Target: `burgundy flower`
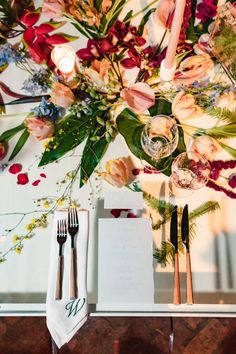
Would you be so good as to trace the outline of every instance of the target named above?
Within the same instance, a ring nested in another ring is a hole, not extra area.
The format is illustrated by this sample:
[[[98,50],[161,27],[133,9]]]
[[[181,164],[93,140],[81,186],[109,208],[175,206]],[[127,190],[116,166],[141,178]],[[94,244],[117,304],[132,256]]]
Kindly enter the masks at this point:
[[[236,188],[236,174],[233,174],[229,176],[229,180],[228,183],[231,188]]]
[[[24,185],[28,183],[29,181],[27,173],[21,173],[17,175],[17,184]]]
[[[7,142],[0,142],[0,160],[3,160],[4,159],[6,155],[8,150],[8,146]]]
[[[127,215],[127,218],[137,218],[137,216],[133,213],[129,212]]]
[[[11,165],[9,169],[9,171],[11,174],[15,174],[19,173],[22,169],[22,165],[17,163],[16,163],[12,165]]]
[[[202,22],[206,22],[206,21],[215,17],[217,13],[217,6],[212,3],[214,2],[209,0],[205,0],[203,1],[197,5],[197,10],[196,17],[202,21]]]

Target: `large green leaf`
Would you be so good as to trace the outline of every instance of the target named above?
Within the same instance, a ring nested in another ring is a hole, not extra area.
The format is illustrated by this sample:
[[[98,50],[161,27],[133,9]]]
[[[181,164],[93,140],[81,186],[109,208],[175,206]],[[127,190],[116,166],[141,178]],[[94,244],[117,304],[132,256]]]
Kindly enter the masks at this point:
[[[155,105],[152,106],[149,110],[151,116],[157,115],[159,114],[170,115],[172,114],[171,103],[169,101],[162,99],[158,99],[155,101]]]
[[[179,133],[180,137],[178,146],[171,156],[164,158],[159,162],[156,162],[149,156],[143,151],[141,144],[141,136],[144,126],[137,117],[134,112],[128,109],[124,109],[121,113],[117,118],[117,126],[118,130],[125,140],[130,150],[134,155],[142,160],[146,161],[153,166],[158,170],[162,170],[164,174],[169,176],[171,173],[171,166],[173,158],[182,152],[186,150],[185,144],[183,138],[183,134],[182,129],[179,129]]]
[[[24,123],[23,123],[19,125],[2,133],[0,136],[0,141],[7,141],[12,138],[15,134],[24,129],[25,127]]]
[[[9,161],[13,159],[14,159],[14,158],[20,151],[23,147],[27,140],[29,136],[29,133],[27,129],[25,129],[21,135],[14,148],[12,153],[11,154],[9,158]]]
[[[40,161],[39,166],[42,166],[57,160],[84,141],[88,134],[91,126],[90,116],[83,116],[79,118],[75,115],[69,115],[64,118],[57,131],[55,135],[53,143],[53,147],[45,150]]]
[[[85,184],[94,171],[99,162],[103,156],[109,144],[103,135],[104,135],[105,131],[106,128],[101,129],[99,135],[100,133],[100,139],[97,141],[92,141],[91,139],[94,135],[94,131],[96,131],[96,121],[94,127],[91,131],[83,151],[81,162],[80,186],[81,187]]]

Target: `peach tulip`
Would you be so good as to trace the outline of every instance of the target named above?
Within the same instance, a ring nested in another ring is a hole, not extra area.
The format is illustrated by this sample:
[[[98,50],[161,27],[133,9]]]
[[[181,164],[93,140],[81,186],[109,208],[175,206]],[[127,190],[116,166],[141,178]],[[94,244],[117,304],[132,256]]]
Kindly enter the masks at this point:
[[[146,110],[153,106],[155,103],[155,94],[148,84],[139,82],[134,84],[129,88],[124,88],[121,92],[121,96],[126,103],[127,103],[130,108],[137,112],[142,113]]]
[[[193,95],[185,93],[184,91],[180,91],[175,97],[172,103],[172,111],[175,117],[180,120],[185,119],[190,119],[198,117],[202,114],[202,110],[199,106],[195,104],[195,100],[193,96]]]
[[[194,82],[199,80],[206,76],[207,72],[211,70],[214,66],[213,62],[208,54],[200,54],[198,55],[194,55],[183,60],[180,65],[175,74],[174,80],[176,84],[189,85],[190,85]]]
[[[54,127],[53,123],[49,120],[45,118],[38,117],[32,116],[30,116],[25,119],[24,123],[27,128],[29,132],[36,140],[40,141],[44,139],[52,137],[54,132]]]
[[[231,111],[231,112],[236,110],[236,95],[234,92],[230,91],[228,92],[222,93],[219,97],[216,102],[216,107],[217,107]]]
[[[51,100],[54,104],[64,108],[68,108],[69,107],[74,103],[75,99],[75,97],[71,89],[68,87],[58,82],[55,82],[52,87],[51,98]]]
[[[203,156],[207,159],[210,160],[214,159],[214,158],[216,154],[219,150],[219,146],[216,141],[216,140],[209,136],[205,135],[201,136],[199,136],[193,139],[193,141],[191,147],[191,151],[195,152]]]
[[[126,185],[128,182],[130,178],[130,173],[127,165],[124,161],[123,159],[116,159],[114,160],[110,160],[106,162],[105,166],[106,172],[99,173],[100,176],[109,183],[114,186],[120,188]]]
[[[154,14],[154,21],[162,27],[170,29],[171,27],[172,22],[174,13],[175,6],[175,2],[172,0],[159,0],[157,5],[156,10]]]
[[[42,7],[42,11],[43,15],[49,18],[58,18],[62,17],[64,12],[65,12],[65,5],[64,0],[44,0]]]

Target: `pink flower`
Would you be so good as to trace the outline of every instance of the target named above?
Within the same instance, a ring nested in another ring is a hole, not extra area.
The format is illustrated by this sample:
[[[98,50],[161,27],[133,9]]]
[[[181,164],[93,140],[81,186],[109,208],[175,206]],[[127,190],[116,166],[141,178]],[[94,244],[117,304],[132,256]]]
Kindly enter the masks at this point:
[[[128,105],[131,108],[135,111],[141,113],[153,106],[155,103],[155,94],[148,84],[139,82],[134,84],[129,88],[124,88],[121,92],[121,96]]]
[[[207,72],[213,68],[214,66],[213,62],[208,54],[201,54],[199,55],[194,55],[183,60],[180,65],[175,74],[175,83],[179,84],[188,85],[192,84],[193,82],[197,81],[206,76]]]
[[[208,160],[212,160],[217,152],[219,151],[219,147],[216,141],[216,140],[209,136],[205,135],[201,136],[199,136],[195,138],[194,139],[191,146],[191,150],[203,156]]]
[[[110,160],[106,162],[105,166],[106,172],[102,172],[98,174],[112,185],[117,187],[120,188],[126,185],[128,182],[130,178],[130,172],[127,165],[126,164],[123,159],[116,159],[114,160]]]
[[[16,163],[12,165],[11,165],[9,169],[9,171],[11,174],[15,174],[19,173],[22,169],[22,165],[17,163]]]
[[[4,159],[6,155],[8,150],[8,146],[6,142],[0,142],[0,161]]]
[[[75,99],[74,95],[71,89],[68,87],[58,82],[55,82],[52,87],[53,89],[51,93],[51,101],[56,105],[66,108],[70,107],[73,103]]]
[[[51,18],[59,18],[63,16],[63,12],[65,12],[65,5],[64,0],[44,0],[42,8],[42,12],[44,16]]]
[[[172,111],[175,117],[180,120],[185,119],[190,119],[198,117],[202,114],[202,109],[198,106],[195,104],[195,100],[192,94],[187,94],[183,91],[180,91],[175,97],[172,103]]]
[[[111,68],[111,64],[109,63],[107,59],[103,59],[100,61],[95,59],[91,64],[90,68],[85,69],[85,73],[91,80],[100,92],[105,92],[109,91],[107,86],[109,82],[109,69]]]
[[[154,16],[155,21],[162,27],[170,29],[172,24],[175,6],[175,2],[172,0],[159,0],[158,2]]]
[[[45,118],[41,118],[33,116],[30,116],[25,119],[24,123],[28,129],[29,133],[37,140],[40,141],[44,139],[52,137],[54,132],[54,126],[52,122]]]

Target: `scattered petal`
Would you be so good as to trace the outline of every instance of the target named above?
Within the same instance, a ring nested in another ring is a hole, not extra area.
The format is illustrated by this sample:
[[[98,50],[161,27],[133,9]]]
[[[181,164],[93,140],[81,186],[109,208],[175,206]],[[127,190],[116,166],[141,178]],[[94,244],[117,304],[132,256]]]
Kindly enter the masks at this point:
[[[37,180],[36,180],[31,184],[34,186],[38,186],[38,184],[42,181],[39,179]]]
[[[46,174],[42,173],[39,175],[43,178],[46,178]]]
[[[11,165],[9,169],[9,171],[11,174],[15,174],[19,173],[22,169],[22,165],[20,164],[14,163],[16,164]]]
[[[113,209],[112,208],[111,213],[115,218],[119,218],[121,213],[121,209]]]
[[[24,185],[28,183],[29,181],[27,173],[21,173],[17,175],[17,184]]]

